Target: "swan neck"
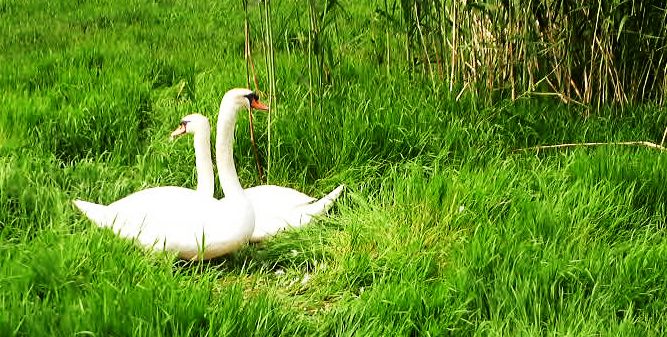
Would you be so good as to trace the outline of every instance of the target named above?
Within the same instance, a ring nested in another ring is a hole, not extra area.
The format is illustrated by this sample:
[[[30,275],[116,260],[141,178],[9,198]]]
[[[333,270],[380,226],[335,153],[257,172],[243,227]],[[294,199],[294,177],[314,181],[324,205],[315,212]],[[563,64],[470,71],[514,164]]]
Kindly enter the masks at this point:
[[[220,184],[226,197],[243,195],[243,189],[239,181],[235,166],[233,155],[234,135],[234,130],[237,118],[237,109],[223,98],[220,108],[217,125],[216,148],[216,159]]]
[[[209,197],[213,197],[214,191],[214,174],[211,155],[210,132],[210,127],[208,124],[206,128],[194,134],[194,145],[196,162],[197,180],[197,192]]]

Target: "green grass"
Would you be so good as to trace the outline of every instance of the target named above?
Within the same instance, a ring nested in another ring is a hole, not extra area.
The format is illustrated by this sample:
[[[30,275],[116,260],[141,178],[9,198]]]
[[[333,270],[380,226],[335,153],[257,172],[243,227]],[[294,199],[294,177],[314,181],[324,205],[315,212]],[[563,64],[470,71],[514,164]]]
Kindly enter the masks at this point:
[[[151,254],[92,225],[69,203],[75,197],[107,204],[143,187],[166,185],[195,187],[194,163],[190,141],[169,142],[168,135],[183,115],[197,110],[213,119],[224,91],[246,84],[243,54],[243,10],[241,2],[133,2],[129,4],[38,1],[0,1],[0,59],[0,336],[107,335],[111,336],[246,335],[388,336],[493,335],[664,335],[667,329],[664,309],[667,305],[667,208],[667,158],[657,151],[639,148],[603,147],[562,151],[512,152],[519,147],[565,142],[643,140],[658,142],[667,123],[664,107],[646,106],[592,111],[537,98],[485,105],[466,95],[457,100],[441,87],[397,62],[389,66],[372,61],[382,52],[382,27],[374,26],[373,3],[343,3],[336,16],[348,24],[330,23],[326,36],[334,59],[325,60],[329,73],[320,87],[310,88],[307,51],[307,11],[280,1],[273,3],[277,104],[271,127],[271,158],[267,158],[267,115],[255,114],[259,151],[271,162],[270,181],[320,197],[341,182],[349,187],[330,217],[214,261],[190,264],[167,254]],[[236,161],[243,186],[257,185],[257,174],[247,131],[248,119],[242,115],[237,128]],[[261,8],[252,2],[249,8],[261,87],[267,85],[260,26]],[[315,110],[310,108],[309,90],[317,93]]]

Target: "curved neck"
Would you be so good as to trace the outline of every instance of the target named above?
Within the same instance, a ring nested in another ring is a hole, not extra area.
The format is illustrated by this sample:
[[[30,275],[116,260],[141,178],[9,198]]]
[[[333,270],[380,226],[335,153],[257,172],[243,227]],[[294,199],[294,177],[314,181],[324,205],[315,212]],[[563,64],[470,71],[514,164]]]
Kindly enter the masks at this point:
[[[237,115],[236,109],[233,105],[226,102],[223,97],[221,104],[217,122],[216,149],[216,160],[219,178],[221,186],[226,197],[243,195],[243,189],[239,181],[235,167],[233,155],[234,131]]]
[[[211,153],[210,134],[210,127],[207,122],[206,128],[199,131],[194,134],[194,146],[196,162],[197,180],[197,192],[209,197],[213,197],[214,191],[214,176]]]

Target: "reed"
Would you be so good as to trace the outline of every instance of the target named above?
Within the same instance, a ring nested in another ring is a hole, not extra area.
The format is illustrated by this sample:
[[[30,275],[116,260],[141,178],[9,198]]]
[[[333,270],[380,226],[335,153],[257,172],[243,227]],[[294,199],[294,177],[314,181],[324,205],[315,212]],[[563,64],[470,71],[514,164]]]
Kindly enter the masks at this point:
[[[266,171],[262,166],[259,153],[255,141],[253,115],[249,112],[251,142],[256,161],[259,178],[260,183],[269,181],[270,168],[271,164],[271,128],[272,114],[275,114],[277,110],[275,70],[275,63],[273,34],[271,2],[267,1],[261,3],[259,19],[260,20],[261,42],[263,53],[266,78],[266,97],[269,107],[266,129],[267,144],[266,149]],[[248,1],[243,0],[244,18],[244,33],[245,39],[244,52],[246,63],[246,81],[249,88],[252,81],[255,91],[260,92],[258,77],[252,57],[253,51],[252,45],[253,34],[251,33],[250,12]]]
[[[267,157],[266,182],[269,183],[269,178],[271,163],[271,128],[272,114],[276,113],[277,109],[276,90],[275,67],[275,60],[273,36],[273,32],[271,6],[271,1],[263,1],[264,27],[263,32],[264,38],[265,60],[267,71],[268,95],[269,109],[268,113],[266,130],[267,136]]]
[[[244,55],[246,66],[246,86],[250,88],[251,79],[254,84],[255,91],[259,91],[259,85],[252,56],[252,52],[250,32],[250,25],[248,9],[248,0],[243,0],[244,18]],[[258,173],[258,179],[260,183],[264,181],[264,170],[260,158],[255,139],[254,122],[252,111],[248,110],[249,126],[249,131],[251,143]]]

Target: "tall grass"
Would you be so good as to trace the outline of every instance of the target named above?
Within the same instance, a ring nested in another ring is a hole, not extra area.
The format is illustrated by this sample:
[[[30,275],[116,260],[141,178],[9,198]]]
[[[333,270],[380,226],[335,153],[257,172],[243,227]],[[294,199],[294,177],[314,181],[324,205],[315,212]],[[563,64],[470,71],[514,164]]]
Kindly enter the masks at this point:
[[[333,0],[329,0],[321,2],[311,0],[307,0],[308,16],[309,27],[308,32],[308,67],[310,94],[310,100],[311,110],[314,111],[314,97],[322,98],[324,91],[324,86],[331,83],[331,73],[337,62],[336,58],[337,54],[333,49],[336,29],[337,29],[339,13],[342,9],[341,1]],[[320,107],[319,113],[323,112],[321,103],[317,105]]]

